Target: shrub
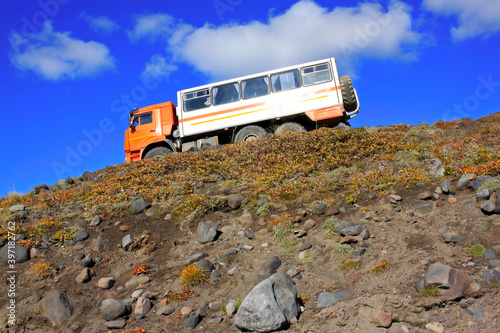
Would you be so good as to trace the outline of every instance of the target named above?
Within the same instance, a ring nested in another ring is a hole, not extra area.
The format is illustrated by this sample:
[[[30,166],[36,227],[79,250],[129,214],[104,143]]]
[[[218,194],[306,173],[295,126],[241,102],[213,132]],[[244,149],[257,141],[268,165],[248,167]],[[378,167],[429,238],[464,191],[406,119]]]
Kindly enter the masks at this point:
[[[55,268],[54,267],[53,265],[48,263],[41,260],[39,260],[38,263],[32,264],[30,268],[30,271],[32,271],[36,274],[41,278],[44,279],[48,278],[52,274],[48,271]]]
[[[486,251],[485,247],[481,244],[476,244],[469,248],[464,248],[464,251],[468,254],[474,256],[481,256],[485,254],[486,252]]]
[[[388,270],[390,268],[390,264],[388,260],[386,258],[379,263],[374,266],[371,267],[371,271],[376,275],[381,272],[384,271]]]
[[[338,269],[343,272],[351,272],[358,268],[359,268],[360,264],[361,264],[359,260],[345,260],[343,264],[338,265],[337,268]]]
[[[130,274],[136,276],[142,274],[148,274],[150,273],[149,269],[150,269],[149,265],[141,264],[140,264],[133,269]]]
[[[207,282],[207,279],[203,271],[196,266],[194,265],[187,265],[183,270],[181,274],[181,284],[185,285],[190,286],[196,285],[203,282]]]
[[[434,285],[427,285],[429,286],[425,286],[421,293],[422,296],[427,297],[431,296],[434,297],[439,296],[439,292],[438,288]]]
[[[310,251],[309,250],[301,260],[302,263],[311,263],[315,261],[316,259],[316,251],[314,250]]]
[[[330,256],[331,260],[336,261],[340,261],[349,256],[352,252],[352,248],[347,244],[342,244],[333,249]]]

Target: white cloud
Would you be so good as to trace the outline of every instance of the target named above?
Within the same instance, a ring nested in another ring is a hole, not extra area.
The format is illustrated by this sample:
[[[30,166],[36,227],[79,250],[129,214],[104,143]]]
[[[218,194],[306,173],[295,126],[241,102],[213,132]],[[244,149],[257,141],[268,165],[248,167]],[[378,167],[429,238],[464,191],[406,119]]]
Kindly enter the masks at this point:
[[[151,15],[145,15],[136,17],[135,21],[135,25],[133,29],[127,31],[128,36],[131,41],[135,42],[141,39],[146,39],[152,42],[159,38],[164,38],[173,32],[173,25],[175,22],[174,18],[167,14],[155,14]]]
[[[73,79],[95,75],[99,72],[115,68],[114,61],[110,54],[109,50],[105,45],[92,41],[86,42],[71,37],[69,32],[55,32],[50,21],[45,21],[42,31],[23,37],[19,32],[13,32],[10,38],[12,49],[10,56],[11,63],[17,68],[24,71],[33,71],[46,79],[53,80]]]
[[[151,57],[149,61],[146,65],[145,69],[141,75],[143,77],[152,77],[156,78],[163,77],[165,78],[169,76],[171,72],[176,71],[177,67],[169,62],[168,62],[166,58],[159,54],[156,54]]]
[[[458,26],[452,27],[450,32],[454,40],[459,41],[479,36],[487,37],[492,34],[496,33],[500,31],[500,1],[496,0],[456,1],[458,0],[424,0],[424,7],[429,10],[438,14],[450,16],[456,14],[458,21]]]
[[[199,28],[186,25],[169,17],[167,33],[167,50],[175,61],[187,63],[215,79],[229,78],[308,61],[334,56],[344,70],[355,76],[355,66],[363,59],[369,58],[414,59],[421,35],[412,29],[411,8],[400,1],[392,1],[387,9],[376,3],[362,3],[355,7],[337,7],[332,10],[323,7],[310,0],[302,0],[291,6],[285,13],[270,14],[266,22],[254,21],[241,24],[232,23],[218,26],[207,24]]]
[[[120,26],[116,23],[107,17],[106,16],[102,16],[96,17],[84,14],[82,14],[82,16],[88,23],[89,21],[90,26],[95,32],[100,33],[107,34],[111,34],[120,28]]]

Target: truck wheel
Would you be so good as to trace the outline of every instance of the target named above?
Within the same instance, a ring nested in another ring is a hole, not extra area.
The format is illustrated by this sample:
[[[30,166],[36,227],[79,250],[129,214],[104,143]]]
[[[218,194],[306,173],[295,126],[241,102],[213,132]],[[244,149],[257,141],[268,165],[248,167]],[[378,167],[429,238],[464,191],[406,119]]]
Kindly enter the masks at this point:
[[[172,152],[171,150],[165,147],[155,147],[146,153],[144,157],[145,159],[156,158],[161,157],[168,154],[171,154]]]
[[[297,123],[293,122],[288,122],[279,126],[275,131],[275,135],[281,135],[285,133],[292,132],[306,132],[306,129],[301,125]]]
[[[355,110],[357,106],[354,88],[353,89],[351,78],[348,76],[343,76],[338,80],[340,80],[341,94],[342,94],[343,102],[345,110],[349,112]]]
[[[260,126],[250,125],[252,126],[247,126],[243,128],[237,133],[234,141],[236,142],[240,142],[251,141],[267,136],[267,132],[261,127]]]

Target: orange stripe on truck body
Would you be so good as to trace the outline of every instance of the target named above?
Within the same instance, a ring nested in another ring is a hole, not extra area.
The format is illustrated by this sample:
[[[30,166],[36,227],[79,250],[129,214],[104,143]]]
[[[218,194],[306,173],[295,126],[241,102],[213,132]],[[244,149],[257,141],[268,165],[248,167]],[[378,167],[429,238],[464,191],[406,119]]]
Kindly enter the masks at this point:
[[[232,112],[237,111],[243,110],[251,108],[265,105],[264,101],[259,103],[249,104],[249,105],[238,107],[223,110],[209,113],[191,117],[184,118],[179,120],[179,124],[180,123],[196,120],[210,117],[224,114]]]

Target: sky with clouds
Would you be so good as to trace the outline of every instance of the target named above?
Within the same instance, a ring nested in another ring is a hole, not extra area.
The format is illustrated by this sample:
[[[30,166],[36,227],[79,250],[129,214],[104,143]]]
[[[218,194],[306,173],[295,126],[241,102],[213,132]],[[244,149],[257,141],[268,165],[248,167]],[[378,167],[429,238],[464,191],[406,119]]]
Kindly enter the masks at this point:
[[[123,137],[127,124],[126,116],[131,109],[176,99],[176,91],[216,81],[329,57],[335,57],[340,74],[351,76],[362,106],[360,114],[350,122],[355,127],[408,123],[413,125],[467,117],[476,118],[499,111],[500,93],[500,73],[498,62],[500,35],[500,2],[496,0],[349,1],[303,0],[299,1],[227,0],[174,2],[154,0],[144,1],[124,0],[118,3],[71,0],[27,0],[22,2],[3,1],[0,5],[0,33],[2,85],[2,100],[6,105],[3,136],[7,146],[0,183],[1,196],[15,191],[25,193],[41,182],[52,186],[59,179],[123,162]]]

